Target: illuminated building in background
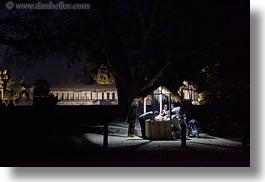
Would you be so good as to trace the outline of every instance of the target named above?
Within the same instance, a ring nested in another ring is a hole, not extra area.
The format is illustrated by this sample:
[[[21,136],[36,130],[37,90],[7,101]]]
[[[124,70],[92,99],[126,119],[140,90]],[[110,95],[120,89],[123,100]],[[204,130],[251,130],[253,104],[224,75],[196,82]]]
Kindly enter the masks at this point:
[[[115,85],[100,85],[96,84],[94,85],[73,85],[55,86],[51,86],[50,90],[50,94],[51,94],[58,98],[59,102],[58,101],[57,105],[117,105],[118,103],[118,95],[117,90]]]
[[[109,70],[106,65],[101,65],[98,70],[97,74],[93,76],[94,80],[97,84],[85,85],[63,85],[51,86],[50,90],[50,94],[58,98],[59,101],[58,101],[57,105],[118,105],[118,95],[115,83],[115,80],[113,76]]]
[[[57,106],[58,105],[69,105],[67,106],[76,105],[118,105],[118,95],[116,87],[116,85],[101,85],[95,84],[93,85],[55,85],[50,87],[50,94],[58,98]],[[32,105],[33,103],[33,86],[28,89],[29,93],[29,98],[27,99],[26,97],[21,95],[21,96],[15,104],[18,105]]]
[[[114,77],[110,71],[109,71],[108,67],[102,64],[99,68],[96,75],[92,75],[94,80],[97,84],[104,85],[115,85],[115,81]]]
[[[6,69],[2,69],[4,70],[0,70],[0,99],[3,100],[4,100],[4,93],[6,88],[4,87],[7,85],[5,85],[7,81],[9,78],[8,74],[8,70]]]
[[[189,101],[194,105],[199,105],[199,100],[198,102],[199,95],[198,90],[198,86],[192,83],[189,84],[188,81],[184,80],[183,83],[183,85],[179,88],[178,93],[179,95],[182,99],[182,101]]]
[[[49,94],[50,94],[58,98],[57,105],[118,105],[118,95],[115,83],[113,76],[108,72],[104,71],[105,67],[101,66],[96,76],[95,75],[96,80],[94,81],[98,84],[82,85],[54,85],[50,86],[49,90]],[[27,87],[23,89],[17,94],[11,98],[8,94],[6,88],[6,84],[10,78],[7,70],[0,70],[0,98],[7,103],[11,99],[13,100],[15,105],[33,105],[33,94],[34,86]]]

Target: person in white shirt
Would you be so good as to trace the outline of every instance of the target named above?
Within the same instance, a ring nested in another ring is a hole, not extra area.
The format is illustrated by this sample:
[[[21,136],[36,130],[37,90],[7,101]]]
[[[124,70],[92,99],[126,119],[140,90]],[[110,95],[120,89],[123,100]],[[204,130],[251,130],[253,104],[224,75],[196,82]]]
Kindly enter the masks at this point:
[[[176,106],[176,104],[172,103],[171,105],[171,109],[172,117],[171,115],[172,120],[173,128],[172,128],[175,138],[178,138],[180,134],[181,129],[181,125],[182,125],[184,121],[183,118],[183,114],[182,110],[180,106]]]

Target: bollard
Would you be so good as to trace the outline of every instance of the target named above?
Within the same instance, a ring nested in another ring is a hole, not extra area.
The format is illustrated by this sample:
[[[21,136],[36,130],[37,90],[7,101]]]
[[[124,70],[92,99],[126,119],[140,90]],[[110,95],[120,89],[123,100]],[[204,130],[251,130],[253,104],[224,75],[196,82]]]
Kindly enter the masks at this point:
[[[135,133],[135,124],[137,117],[137,110],[138,104],[136,102],[132,102],[129,114],[128,121],[129,119],[128,135],[130,137],[134,137]]]
[[[182,122],[181,125],[181,147],[186,148],[187,147],[186,144],[186,126],[184,122]]]
[[[104,148],[106,148],[108,147],[108,121],[105,121],[104,124],[104,130],[103,128],[104,132],[103,145]]]

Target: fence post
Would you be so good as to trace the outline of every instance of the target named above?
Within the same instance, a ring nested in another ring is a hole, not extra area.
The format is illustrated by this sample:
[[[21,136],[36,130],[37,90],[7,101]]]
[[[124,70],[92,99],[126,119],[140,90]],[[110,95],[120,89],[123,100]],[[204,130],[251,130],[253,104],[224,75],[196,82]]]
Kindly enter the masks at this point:
[[[134,137],[135,133],[135,124],[137,117],[137,113],[138,103],[136,102],[132,102],[129,114],[128,121],[129,119],[128,135],[128,136],[133,137]]]
[[[104,132],[103,145],[104,148],[106,148],[108,147],[108,122],[106,119],[104,122],[104,130],[103,128]]]
[[[186,126],[183,120],[181,123],[181,147],[186,148]]]

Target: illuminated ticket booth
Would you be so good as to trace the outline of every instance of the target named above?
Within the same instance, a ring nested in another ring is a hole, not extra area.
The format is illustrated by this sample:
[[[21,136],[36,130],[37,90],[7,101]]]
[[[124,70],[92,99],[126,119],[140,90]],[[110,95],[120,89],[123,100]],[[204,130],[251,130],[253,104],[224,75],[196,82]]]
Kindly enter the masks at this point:
[[[155,112],[155,111],[159,111],[159,115],[155,116],[155,114],[152,119],[149,119],[145,120],[145,133],[147,138],[154,140],[168,140],[172,139],[172,127],[171,129],[172,119],[170,110],[171,100],[171,93],[167,89],[163,87],[159,87],[158,89],[154,90],[152,94],[151,93],[152,103],[152,110],[154,114]],[[146,112],[146,99],[145,97],[144,104],[144,112]],[[165,108],[167,105],[167,109]]]

